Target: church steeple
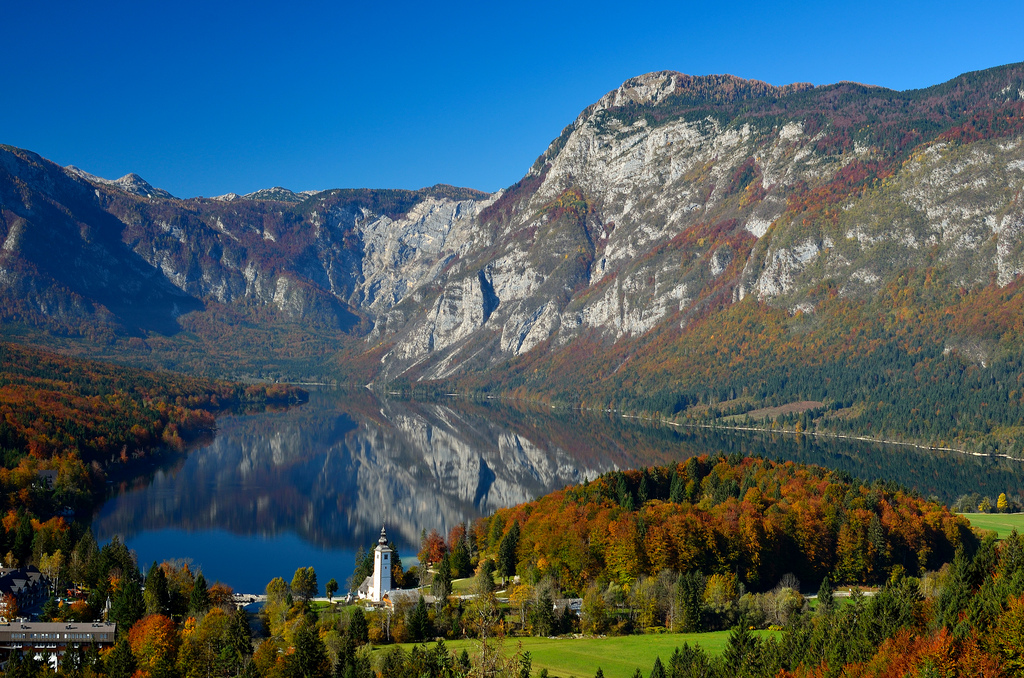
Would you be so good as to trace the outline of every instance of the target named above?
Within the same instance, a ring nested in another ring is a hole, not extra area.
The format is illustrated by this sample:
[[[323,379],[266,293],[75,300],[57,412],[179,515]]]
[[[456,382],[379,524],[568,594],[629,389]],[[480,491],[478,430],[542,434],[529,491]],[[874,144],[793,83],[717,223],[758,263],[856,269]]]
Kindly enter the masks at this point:
[[[374,550],[374,569],[370,589],[370,599],[376,602],[380,602],[383,596],[391,590],[391,560],[390,556],[392,552],[389,546],[385,528],[383,525],[377,546]]]

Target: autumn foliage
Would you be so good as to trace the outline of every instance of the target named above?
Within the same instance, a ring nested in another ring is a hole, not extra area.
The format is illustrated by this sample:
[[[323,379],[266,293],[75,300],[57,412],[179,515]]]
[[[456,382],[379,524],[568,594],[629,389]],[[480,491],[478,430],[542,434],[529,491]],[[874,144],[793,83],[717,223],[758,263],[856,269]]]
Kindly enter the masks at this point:
[[[715,458],[703,456],[675,466],[605,474],[593,482],[561,490],[529,503],[498,511],[478,527],[477,534],[487,534],[484,553],[495,556],[502,537],[516,521],[521,529],[517,556],[519,573],[536,568],[575,590],[598,578],[627,584],[668,569],[680,572],[699,571],[706,575],[736,573],[749,587],[762,589],[774,585],[784,573],[794,573],[804,582],[818,582],[831,573],[847,583],[884,582],[895,566],[916,574],[950,559],[956,547],[975,541],[965,521],[939,503],[926,501],[895,487],[864,486],[822,468],[750,458]]]

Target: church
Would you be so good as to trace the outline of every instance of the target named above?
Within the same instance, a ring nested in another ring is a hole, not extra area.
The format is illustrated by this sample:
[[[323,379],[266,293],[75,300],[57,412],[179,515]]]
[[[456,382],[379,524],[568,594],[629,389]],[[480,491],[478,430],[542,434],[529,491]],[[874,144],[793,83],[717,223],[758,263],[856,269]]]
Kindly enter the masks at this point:
[[[378,543],[374,551],[374,567],[372,575],[366,577],[358,590],[358,597],[378,604],[392,591],[391,582],[391,557],[392,551],[388,545],[387,535],[383,525]]]
[[[429,603],[433,602],[433,598],[429,595],[424,597],[418,589],[392,589],[391,569],[392,563],[392,551],[388,544],[385,528],[382,526],[381,533],[374,551],[374,567],[372,575],[366,577],[358,589],[357,594],[358,598],[374,604],[383,604],[389,607],[399,604],[413,604],[421,596]]]

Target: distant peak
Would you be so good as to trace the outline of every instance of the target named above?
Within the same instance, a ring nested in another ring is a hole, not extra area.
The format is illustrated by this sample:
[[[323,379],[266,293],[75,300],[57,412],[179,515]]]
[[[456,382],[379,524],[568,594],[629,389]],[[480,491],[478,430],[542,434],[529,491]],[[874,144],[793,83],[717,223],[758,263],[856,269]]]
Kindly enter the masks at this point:
[[[313,192],[308,192],[297,193],[285,188],[278,186],[270,188],[261,189],[251,193],[245,194],[241,197],[248,200],[267,200],[294,203],[302,202],[307,196]]]
[[[118,188],[124,192],[143,197],[154,198],[163,198],[170,199],[175,197],[167,191],[154,187],[136,173],[129,173],[115,180],[110,180],[88,173],[72,164],[64,168],[67,173],[95,184]]]

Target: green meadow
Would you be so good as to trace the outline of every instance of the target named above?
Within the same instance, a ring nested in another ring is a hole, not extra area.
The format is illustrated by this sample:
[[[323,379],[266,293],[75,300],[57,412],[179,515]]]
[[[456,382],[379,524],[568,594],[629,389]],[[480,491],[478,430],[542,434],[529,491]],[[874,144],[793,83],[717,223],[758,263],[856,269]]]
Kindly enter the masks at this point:
[[[530,653],[534,675],[542,669],[547,669],[551,678],[593,678],[599,666],[607,678],[630,678],[638,666],[647,676],[657,656],[666,664],[675,649],[685,643],[698,644],[711,655],[719,655],[726,647],[729,631],[705,633],[677,634],[672,633],[593,638],[546,638],[526,637],[505,639],[503,647],[507,655],[514,655],[518,648]],[[480,645],[474,640],[446,641],[446,646],[457,654],[466,649],[472,657]],[[401,646],[408,652],[414,645],[406,644]],[[760,635],[773,635],[767,631],[754,631]]]
[[[997,513],[961,513],[968,519],[972,526],[984,530],[996,531],[999,540],[1007,537],[1013,529],[1017,529],[1018,532],[1024,534],[1024,513],[1001,514]]]

